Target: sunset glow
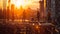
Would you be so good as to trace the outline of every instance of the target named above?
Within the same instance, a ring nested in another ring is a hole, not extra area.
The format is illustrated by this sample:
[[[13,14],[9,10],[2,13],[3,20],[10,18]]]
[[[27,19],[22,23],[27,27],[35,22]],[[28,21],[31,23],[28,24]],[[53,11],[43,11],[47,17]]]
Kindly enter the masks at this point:
[[[37,8],[39,8],[39,2],[40,0],[10,0],[10,4],[14,4],[15,8],[18,8],[19,9],[22,5],[23,9],[31,8],[32,10],[37,10]],[[0,8],[6,7],[5,8],[9,5],[9,3],[8,2],[9,0],[0,0]],[[4,3],[4,6],[3,6]]]
[[[21,5],[23,8],[25,7],[26,8],[25,6],[29,6],[27,5],[31,4],[31,1],[27,0],[11,0],[11,4],[14,4],[16,6],[14,7],[20,8]]]

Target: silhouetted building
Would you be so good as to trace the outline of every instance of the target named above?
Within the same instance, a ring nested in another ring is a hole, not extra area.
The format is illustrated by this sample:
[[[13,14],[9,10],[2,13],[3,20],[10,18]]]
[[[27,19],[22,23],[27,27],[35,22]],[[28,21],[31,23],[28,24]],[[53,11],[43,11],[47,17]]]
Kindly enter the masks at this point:
[[[8,21],[10,19],[10,15],[11,7],[11,3],[10,5],[11,0],[8,0],[7,3],[8,4],[7,8],[6,17]]]
[[[48,22],[52,21],[50,20],[51,14],[50,16],[51,12],[51,0],[47,0],[46,2],[46,6],[47,10],[46,8],[47,12],[47,22]]]
[[[4,19],[1,17],[3,17],[3,13],[1,8],[0,11],[0,19]]]
[[[56,19],[56,22],[59,26],[60,22],[60,0],[56,0],[56,2],[55,6],[57,7],[55,9],[56,13],[56,17],[55,15]]]
[[[3,9],[6,9],[7,7],[7,0],[3,0]]]
[[[14,19],[14,4],[12,4],[11,7],[11,16],[12,14],[11,18],[13,22]]]
[[[47,2],[46,7],[47,5],[47,16],[49,11],[51,15],[50,16],[51,20],[52,18],[51,22],[55,20],[55,0],[47,0],[46,4]],[[48,19],[49,19],[49,18],[48,17]]]
[[[44,20],[44,0],[40,1],[39,0],[40,5],[40,9],[39,13],[40,11],[40,15],[39,18],[40,16],[39,20],[42,21]]]

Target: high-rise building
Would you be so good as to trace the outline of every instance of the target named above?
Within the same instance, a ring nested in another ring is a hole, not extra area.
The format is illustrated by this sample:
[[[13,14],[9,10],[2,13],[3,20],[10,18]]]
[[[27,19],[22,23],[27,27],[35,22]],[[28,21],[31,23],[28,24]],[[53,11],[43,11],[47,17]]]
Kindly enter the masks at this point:
[[[12,0],[7,0],[7,6],[8,4],[7,9],[7,18],[9,21],[10,17],[11,7],[10,1]]]
[[[50,11],[50,17],[48,17],[49,20],[53,21],[55,18],[55,0],[47,0],[47,5],[46,3],[47,7],[47,15],[48,15]],[[49,19],[49,18],[50,18],[51,19]]]
[[[11,0],[8,0],[8,5],[10,11],[11,9]]]
[[[39,15],[40,19],[39,17],[40,21],[44,21],[45,20],[45,16],[44,5],[44,0],[41,0],[39,1],[40,5],[40,17]]]
[[[55,0],[51,0],[51,16],[52,20],[55,20]]]
[[[3,19],[6,19],[6,14],[7,4],[7,0],[3,0]]]
[[[55,18],[56,16],[56,22],[59,26],[60,22],[60,0],[55,0],[56,2],[55,1],[56,5],[55,3],[56,8],[55,9],[56,13]]]
[[[7,0],[3,0],[3,9],[6,9],[7,7]]]
[[[55,3],[56,9],[55,7],[56,11],[56,17],[59,17],[60,15],[60,1],[58,0],[56,0],[56,5]]]

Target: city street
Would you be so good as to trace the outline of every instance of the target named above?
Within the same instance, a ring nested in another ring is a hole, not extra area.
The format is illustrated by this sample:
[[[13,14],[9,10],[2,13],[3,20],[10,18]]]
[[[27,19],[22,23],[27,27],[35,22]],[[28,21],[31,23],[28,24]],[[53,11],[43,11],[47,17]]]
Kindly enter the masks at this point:
[[[25,21],[24,22],[16,21],[5,21],[3,24],[2,22],[4,21],[0,22],[0,34],[5,34],[3,33],[7,34],[56,34],[60,31],[55,31],[55,29],[53,28],[55,28],[53,24],[49,23],[45,23],[35,22],[34,23]],[[49,33],[47,33],[47,32],[48,32]]]

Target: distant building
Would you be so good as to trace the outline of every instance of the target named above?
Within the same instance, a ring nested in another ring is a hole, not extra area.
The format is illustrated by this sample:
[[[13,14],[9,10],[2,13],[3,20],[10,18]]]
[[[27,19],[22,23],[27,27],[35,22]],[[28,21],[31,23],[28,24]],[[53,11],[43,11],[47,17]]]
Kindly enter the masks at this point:
[[[11,0],[8,0],[7,2],[9,9],[10,11],[11,9]]]
[[[6,9],[7,7],[7,0],[3,0],[3,9]]]

